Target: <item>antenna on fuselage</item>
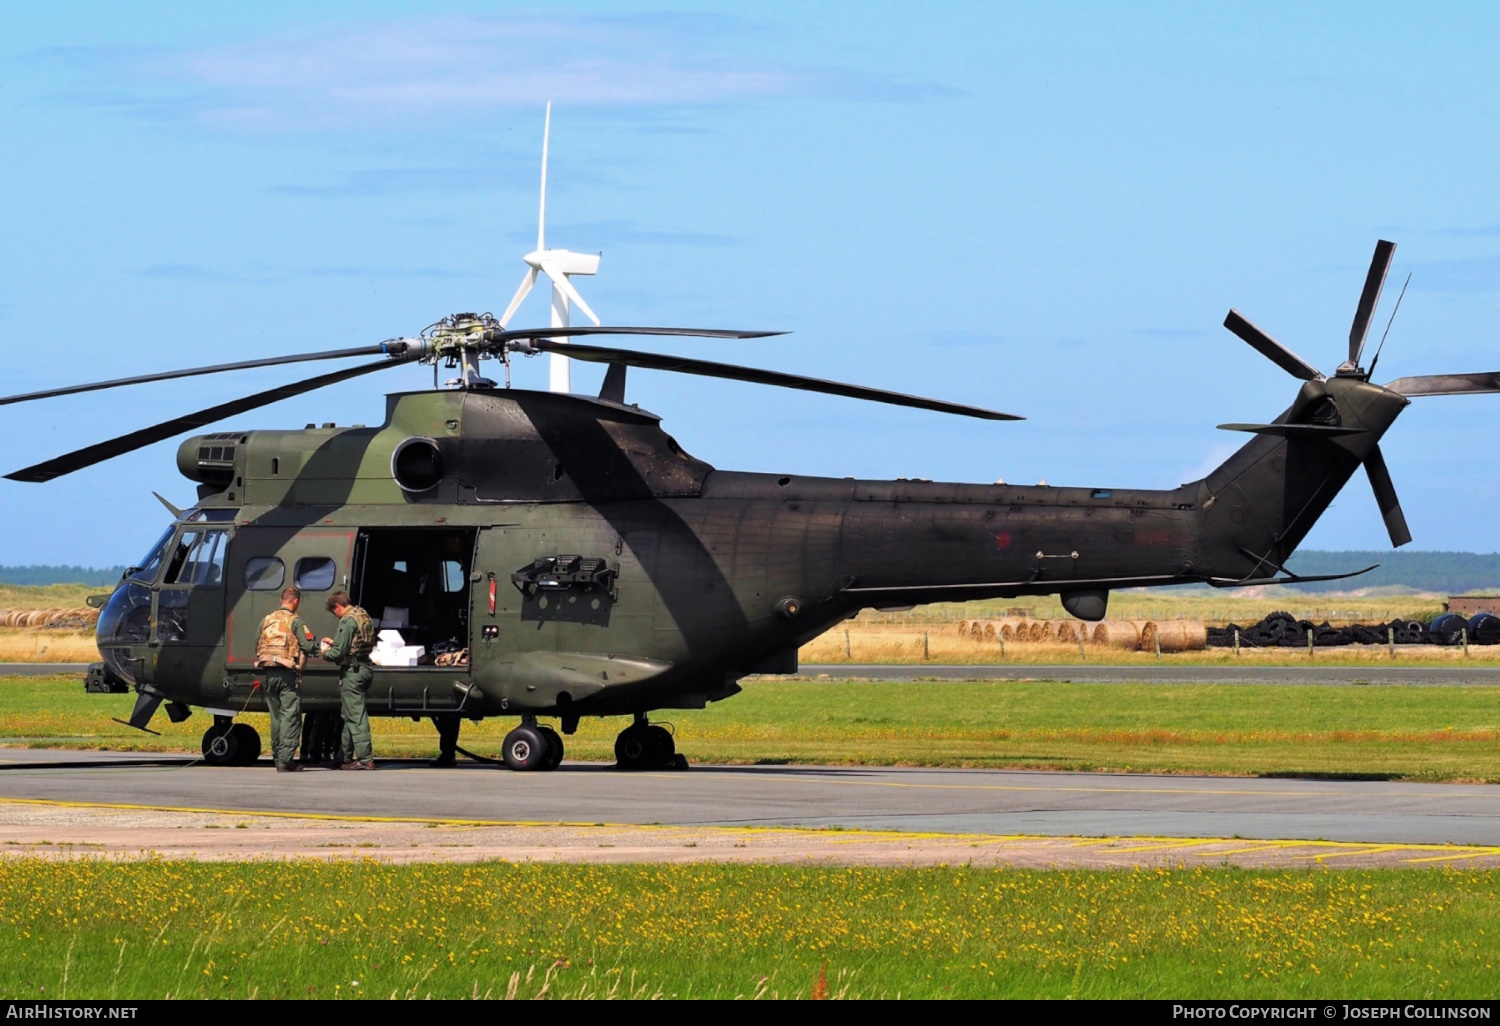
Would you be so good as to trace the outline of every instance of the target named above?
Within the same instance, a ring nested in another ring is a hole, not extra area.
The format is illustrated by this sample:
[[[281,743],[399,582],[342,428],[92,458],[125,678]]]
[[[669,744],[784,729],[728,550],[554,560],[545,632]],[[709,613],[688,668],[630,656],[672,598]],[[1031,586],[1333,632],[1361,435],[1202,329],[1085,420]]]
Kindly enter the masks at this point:
[[[601,322],[569,280],[571,275],[595,275],[600,261],[600,254],[582,254],[562,249],[547,249],[545,228],[548,155],[550,139],[550,101],[546,107],[540,193],[538,233],[536,249],[523,257],[528,269],[510,304],[499,319],[500,326],[504,328],[531,290],[539,274],[546,274],[552,284],[551,327],[566,328],[570,326],[570,305],[576,305],[596,327]],[[555,352],[549,355],[549,389],[553,392],[571,392],[569,358]],[[551,341],[564,344],[567,339],[560,337]]]

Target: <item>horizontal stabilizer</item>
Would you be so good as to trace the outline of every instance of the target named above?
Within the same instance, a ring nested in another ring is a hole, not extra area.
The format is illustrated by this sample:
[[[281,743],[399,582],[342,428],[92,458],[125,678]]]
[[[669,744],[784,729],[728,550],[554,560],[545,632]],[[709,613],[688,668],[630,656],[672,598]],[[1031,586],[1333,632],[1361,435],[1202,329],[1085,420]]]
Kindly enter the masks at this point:
[[[1218,429],[1269,435],[1292,438],[1329,438],[1363,433],[1363,429],[1311,424],[1260,424],[1230,423],[1218,425]]]
[[[1233,588],[1280,584],[1312,583],[1347,579],[1367,573],[1377,568],[1380,564],[1375,564],[1360,570],[1342,574],[1301,576],[1288,572],[1284,575],[1244,579],[1214,578],[1207,579],[1207,583],[1216,588]]]

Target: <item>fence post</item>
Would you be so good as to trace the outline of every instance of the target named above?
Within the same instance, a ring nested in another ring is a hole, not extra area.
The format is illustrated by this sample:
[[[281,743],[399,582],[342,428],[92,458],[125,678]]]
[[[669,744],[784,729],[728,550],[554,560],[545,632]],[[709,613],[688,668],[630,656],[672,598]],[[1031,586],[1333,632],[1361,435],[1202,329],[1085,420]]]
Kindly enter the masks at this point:
[[[1005,643],[1003,635],[997,635],[1000,646],[1000,653],[1003,661],[1006,657],[1006,652]]]
[[[1086,654],[1084,636],[1084,632],[1080,629],[1078,637],[1081,661],[1086,662]]]
[[[852,653],[850,637],[850,632],[846,629],[845,634],[846,660],[852,661]]]
[[[1464,658],[1468,658],[1468,641],[1467,628],[1465,627],[1461,629],[1461,634]]]
[[[1314,633],[1312,629],[1307,630],[1308,655],[1310,659],[1313,658],[1314,650]]]
[[[924,653],[924,660],[930,659],[929,632],[924,631],[923,635]]]
[[[1394,628],[1388,627],[1388,645],[1390,658],[1394,660],[1395,654]]]
[[[1157,659],[1160,660],[1162,655],[1159,632],[1157,632],[1154,637],[1155,645],[1155,654]]]
[[[1240,632],[1238,628],[1234,628],[1234,653],[1236,658],[1240,658]]]

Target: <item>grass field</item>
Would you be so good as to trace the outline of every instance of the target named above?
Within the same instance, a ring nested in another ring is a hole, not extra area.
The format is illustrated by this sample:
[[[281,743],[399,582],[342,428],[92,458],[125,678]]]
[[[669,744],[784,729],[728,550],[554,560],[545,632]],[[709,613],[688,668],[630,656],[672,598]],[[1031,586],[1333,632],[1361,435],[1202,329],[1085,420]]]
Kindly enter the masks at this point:
[[[784,997],[1171,997],[1448,998],[1493,996],[1500,946],[1493,915],[1500,873],[1444,870],[1275,872],[1215,869],[1104,872],[743,866],[381,865],[366,862],[220,863],[60,861],[0,859],[0,999],[213,997]]]
[[[751,682],[743,694],[701,711],[677,711],[659,716],[676,730],[679,749],[693,762],[965,766],[1254,775],[1309,775],[1500,781],[1500,687],[1459,687],[1093,684],[1043,682]],[[134,750],[196,751],[207,721],[201,713],[176,726],[160,714],[152,724],[163,736],[149,736],[109,720],[129,715],[133,695],[85,695],[77,679],[0,678],[0,742]],[[436,753],[436,735],[429,723],[379,717],[372,721],[378,756],[430,756]],[[566,742],[569,758],[611,761],[613,739],[626,721],[586,719]],[[465,724],[460,744],[480,754],[495,756],[513,718]],[[244,717],[268,738],[265,716]]]

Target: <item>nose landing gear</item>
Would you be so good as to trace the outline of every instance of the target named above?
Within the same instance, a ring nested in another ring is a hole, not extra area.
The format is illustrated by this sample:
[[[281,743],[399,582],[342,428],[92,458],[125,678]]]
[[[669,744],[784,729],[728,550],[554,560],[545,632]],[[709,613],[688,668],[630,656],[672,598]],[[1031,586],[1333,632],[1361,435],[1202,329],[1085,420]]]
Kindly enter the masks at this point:
[[[247,724],[235,723],[227,716],[215,716],[213,725],[204,732],[201,744],[201,749],[205,763],[215,766],[251,766],[259,759],[262,749],[260,734]]]
[[[503,742],[502,757],[507,767],[516,771],[548,771],[556,769],[563,759],[564,745],[561,737],[550,727],[537,725],[534,716],[523,717],[522,723],[508,734]]]

